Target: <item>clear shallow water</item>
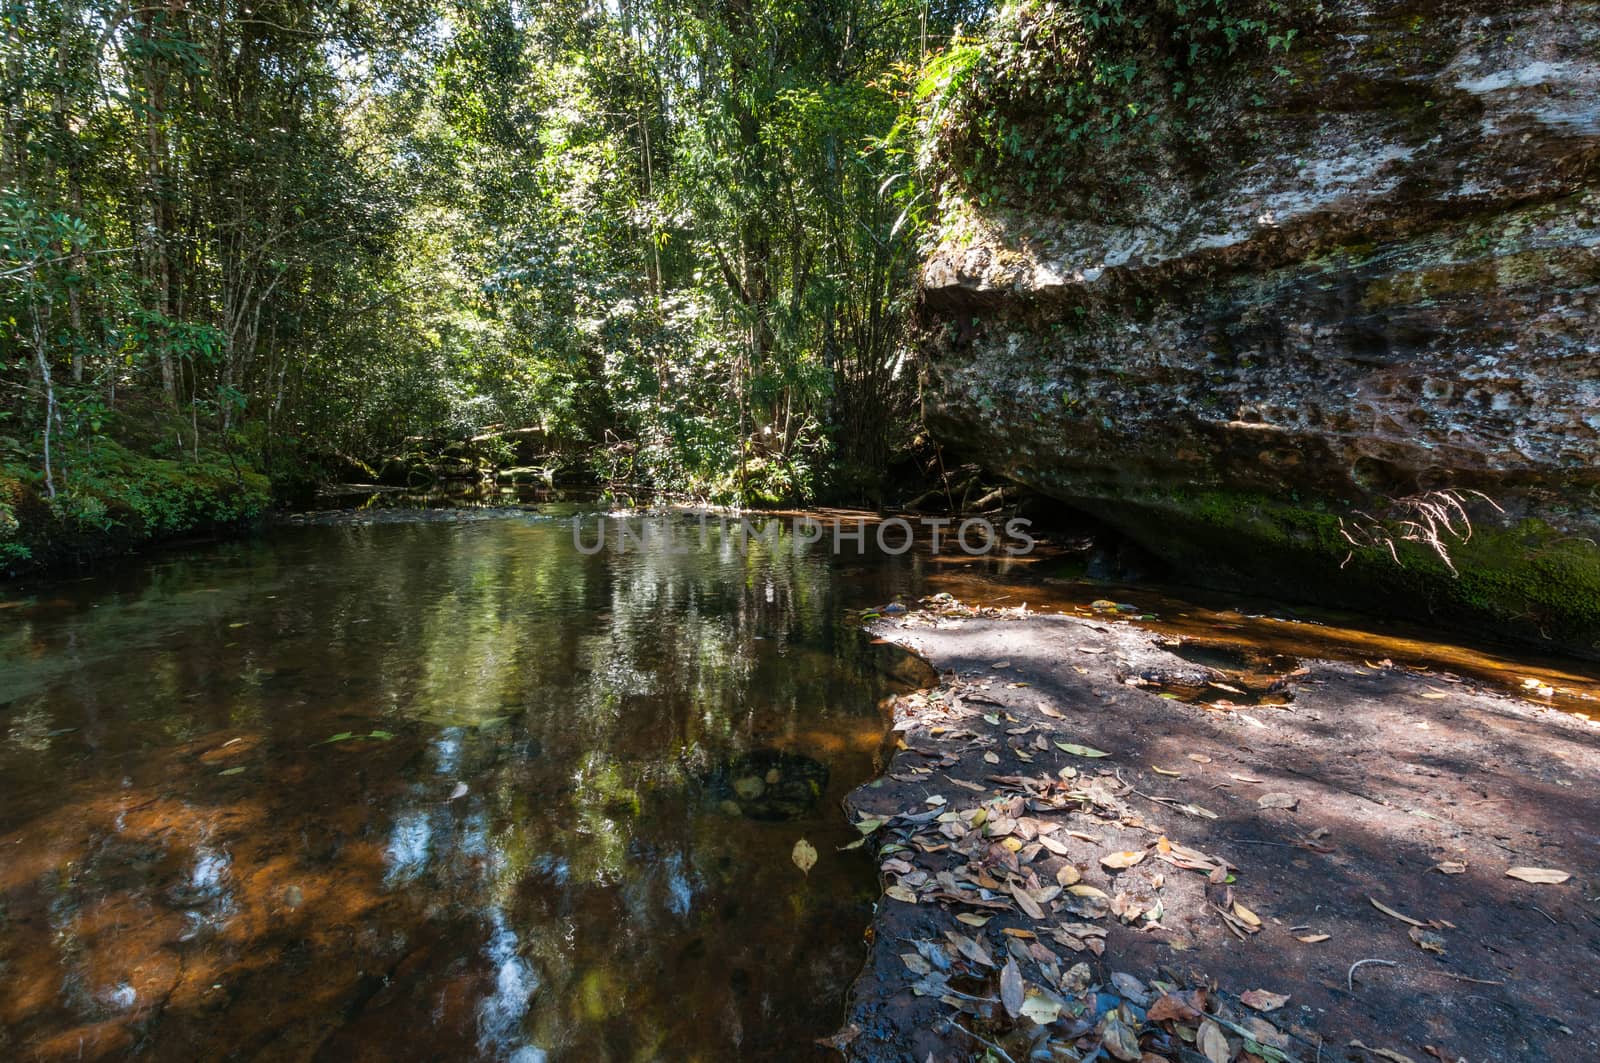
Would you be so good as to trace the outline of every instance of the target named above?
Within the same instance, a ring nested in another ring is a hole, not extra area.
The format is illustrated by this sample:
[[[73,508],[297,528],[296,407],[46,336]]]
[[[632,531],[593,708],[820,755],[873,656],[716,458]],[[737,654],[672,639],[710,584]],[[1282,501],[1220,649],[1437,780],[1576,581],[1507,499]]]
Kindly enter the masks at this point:
[[[754,541],[746,553],[718,535],[583,557],[564,518],[464,516],[281,528],[265,540],[174,554],[0,600],[0,1058],[211,1059],[732,1059],[801,1056],[837,1025],[875,895],[873,870],[838,807],[842,794],[873,776],[887,725],[879,705],[905,661],[861,636],[850,613],[920,582],[918,558],[851,564]],[[822,854],[808,877],[789,858],[802,837]]]

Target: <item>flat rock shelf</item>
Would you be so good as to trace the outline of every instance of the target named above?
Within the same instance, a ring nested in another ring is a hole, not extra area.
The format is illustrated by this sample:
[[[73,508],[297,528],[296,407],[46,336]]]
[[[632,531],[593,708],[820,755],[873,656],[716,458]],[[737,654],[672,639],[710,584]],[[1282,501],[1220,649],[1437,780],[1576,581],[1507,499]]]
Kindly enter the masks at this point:
[[[1589,970],[1600,943],[1600,834],[1600,729],[1587,720],[1483,689],[1472,682],[1376,662],[1304,661],[1288,679],[1292,702],[1225,709],[1161,694],[1205,679],[1206,667],[1174,654],[1178,641],[1127,622],[964,607],[945,596],[900,619],[876,622],[879,636],[917,650],[943,673],[939,686],[897,699],[898,750],[885,776],[850,794],[849,809],[879,860],[883,889],[872,952],[835,1043],[853,1060],[1039,1059],[1200,1060],[1565,1060],[1600,1057],[1600,1009]]]

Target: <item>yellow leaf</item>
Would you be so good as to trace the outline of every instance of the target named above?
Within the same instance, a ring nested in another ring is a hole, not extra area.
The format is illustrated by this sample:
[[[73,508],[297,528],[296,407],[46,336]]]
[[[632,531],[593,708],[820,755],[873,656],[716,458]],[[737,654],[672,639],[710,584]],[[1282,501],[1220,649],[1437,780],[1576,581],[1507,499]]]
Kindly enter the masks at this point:
[[[959,913],[956,917],[959,921],[966,925],[974,927],[982,927],[993,917],[989,916],[982,916],[970,913]]]
[[[1235,901],[1232,907],[1233,915],[1248,925],[1259,928],[1262,924],[1260,919],[1257,915],[1237,901]]]
[[[1152,770],[1160,775],[1177,778],[1182,778],[1182,773],[1177,771],[1172,771],[1164,769],[1158,766],[1152,765]]]
[[[1329,940],[1332,935],[1324,934],[1310,934],[1312,935],[1298,936],[1297,940],[1306,943],[1318,943]]]
[[[1129,868],[1139,863],[1146,858],[1147,851],[1119,851],[1108,853],[1100,858],[1101,865],[1112,870]]]
[[[791,857],[795,865],[804,873],[808,874],[810,869],[816,864],[818,857],[818,852],[810,843],[802,839],[797,841],[791,853]]]
[[[885,895],[893,899],[909,904],[918,904],[917,896],[909,889],[898,884],[887,887],[884,891]]]

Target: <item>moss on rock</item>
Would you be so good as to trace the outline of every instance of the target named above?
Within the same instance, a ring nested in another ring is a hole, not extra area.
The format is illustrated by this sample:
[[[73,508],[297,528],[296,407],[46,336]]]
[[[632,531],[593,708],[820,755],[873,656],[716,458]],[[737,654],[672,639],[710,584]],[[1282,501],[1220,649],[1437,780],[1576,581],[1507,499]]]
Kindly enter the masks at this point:
[[[1383,602],[1387,611],[1460,630],[1497,632],[1504,637],[1552,643],[1552,648],[1590,656],[1600,653],[1600,547],[1593,540],[1567,534],[1536,517],[1498,524],[1491,513],[1478,515],[1469,538],[1445,543],[1454,571],[1427,545],[1404,541],[1395,543],[1398,560],[1382,547],[1353,547],[1342,533],[1341,514],[1325,503],[1301,503],[1252,492],[1198,489],[1146,493],[1130,498],[1081,502],[1179,570],[1178,574],[1203,584],[1246,585],[1266,588],[1286,597],[1366,609]]]

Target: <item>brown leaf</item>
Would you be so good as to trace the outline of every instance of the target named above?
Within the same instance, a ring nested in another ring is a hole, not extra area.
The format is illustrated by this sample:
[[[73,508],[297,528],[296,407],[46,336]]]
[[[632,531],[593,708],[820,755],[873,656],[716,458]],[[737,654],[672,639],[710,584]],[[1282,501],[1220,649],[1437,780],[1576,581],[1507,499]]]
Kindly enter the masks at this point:
[[[1003,1005],[1008,1015],[1015,1018],[1019,1015],[1024,1001],[1025,989],[1020,969],[1015,958],[1010,957],[1000,972],[1000,994]]]
[[[1293,810],[1298,804],[1298,798],[1290,794],[1281,792],[1272,792],[1263,795],[1257,799],[1258,806],[1264,809],[1278,809]]]
[[[1240,998],[1242,1002],[1252,1009],[1263,1012],[1270,1012],[1278,1009],[1288,1002],[1291,996],[1284,994],[1277,994],[1265,990],[1257,989],[1244,992]]]
[[[1123,1007],[1106,1012],[1100,1023],[1097,1031],[1106,1050],[1113,1057],[1126,1063],[1138,1063],[1143,1054],[1139,1046],[1136,1031],[1123,1015]]]
[[[1208,1018],[1197,1030],[1196,1045],[1210,1063],[1228,1063],[1232,1055],[1232,1051],[1220,1026]]]
[[[1023,912],[1031,918],[1037,920],[1043,920],[1047,916],[1042,908],[1026,889],[1013,883],[1010,888],[1010,892]]]
[[[815,1043],[822,1047],[834,1049],[841,1052],[854,1040],[859,1036],[862,1031],[858,1025],[852,1023],[830,1037],[818,1038]]]
[[[993,959],[981,942],[967,936],[950,931],[946,931],[945,936],[952,943],[963,956],[981,965],[991,967],[995,966]]]
[[[1385,905],[1373,898],[1369,896],[1369,901],[1373,907],[1387,915],[1416,927],[1420,927],[1424,925],[1419,921],[1403,914]]]
[[[1186,1023],[1196,1023],[1202,1018],[1204,1010],[1205,989],[1166,993],[1156,1000],[1149,1009],[1147,1016],[1148,1022],[1157,1023],[1169,1020]]]
[[[1568,872],[1552,869],[1525,867],[1512,867],[1506,872],[1506,876],[1526,882],[1538,884],[1560,884],[1565,882],[1571,877]]]
[[[1466,863],[1457,861],[1442,861],[1429,870],[1435,870],[1448,875],[1456,875],[1465,873],[1467,869]]]
[[[1409,930],[1408,935],[1412,941],[1424,950],[1440,955],[1444,955],[1446,951],[1444,938],[1438,933],[1418,927],[1414,927]]]

